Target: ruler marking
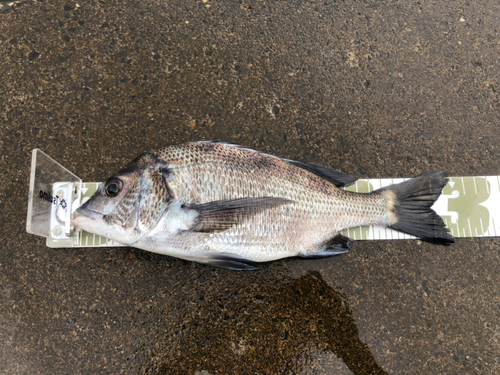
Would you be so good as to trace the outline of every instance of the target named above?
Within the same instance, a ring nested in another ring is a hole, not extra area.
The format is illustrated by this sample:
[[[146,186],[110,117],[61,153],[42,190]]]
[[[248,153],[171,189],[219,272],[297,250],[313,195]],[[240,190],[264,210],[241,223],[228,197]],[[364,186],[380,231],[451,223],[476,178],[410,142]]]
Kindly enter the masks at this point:
[[[492,218],[493,227],[495,235],[496,236],[497,236],[495,223],[494,222],[494,218]]]
[[[484,176],[484,178],[486,182],[486,187],[488,196],[490,195],[489,186],[489,182],[487,176]]]
[[[448,220],[446,218],[445,220],[445,224],[446,226],[450,231],[452,235],[453,237],[454,235],[454,231],[452,227],[448,224]]]
[[[469,228],[469,232],[472,237],[472,232],[470,220],[471,219],[467,218]]]
[[[476,178],[475,177],[471,178],[473,179],[475,190],[476,196],[478,192],[477,191]]]
[[[485,231],[484,230],[482,219],[481,217],[480,220],[481,230],[484,236]]]
[[[465,187],[464,179],[462,176],[461,178],[463,190],[463,194],[465,195],[466,194]]]

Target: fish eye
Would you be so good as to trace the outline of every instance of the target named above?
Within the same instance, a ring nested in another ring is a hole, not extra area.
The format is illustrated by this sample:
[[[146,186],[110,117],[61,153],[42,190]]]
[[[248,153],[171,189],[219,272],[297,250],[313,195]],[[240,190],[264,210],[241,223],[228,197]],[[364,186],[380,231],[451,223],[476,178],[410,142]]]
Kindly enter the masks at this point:
[[[112,178],[114,179],[109,180],[104,187],[104,190],[107,196],[111,197],[115,197],[119,194],[122,189],[123,185],[122,181],[116,178]]]

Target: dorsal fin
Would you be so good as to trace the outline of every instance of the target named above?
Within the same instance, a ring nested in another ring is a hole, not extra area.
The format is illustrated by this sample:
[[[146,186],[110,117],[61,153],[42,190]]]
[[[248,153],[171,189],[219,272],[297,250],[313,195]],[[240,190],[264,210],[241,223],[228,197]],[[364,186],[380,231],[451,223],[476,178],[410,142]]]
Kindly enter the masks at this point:
[[[285,158],[273,155],[244,146],[233,144],[227,142],[215,141],[200,141],[196,143],[215,143],[238,148],[244,149],[273,157],[283,160],[293,165],[308,171],[326,180],[331,183],[337,187],[342,187],[352,185],[359,179],[348,175],[334,169],[328,168],[313,164],[306,163]]]
[[[293,165],[308,171],[328,181],[333,184],[337,187],[342,187],[351,185],[356,182],[358,178],[352,177],[348,175],[333,169],[320,166],[314,164],[310,164],[292,160],[288,160],[289,163]]]

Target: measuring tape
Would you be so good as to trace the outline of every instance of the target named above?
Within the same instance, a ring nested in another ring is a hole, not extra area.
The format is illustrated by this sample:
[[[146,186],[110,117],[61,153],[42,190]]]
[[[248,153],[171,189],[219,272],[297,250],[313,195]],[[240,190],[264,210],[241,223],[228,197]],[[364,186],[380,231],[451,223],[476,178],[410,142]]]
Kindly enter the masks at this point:
[[[484,177],[450,177],[439,198],[432,207],[442,218],[454,237],[492,237],[500,235],[500,210],[496,209],[500,206],[500,176],[486,176]],[[374,226],[361,226],[343,230],[342,234],[355,240],[377,240],[412,239],[416,237],[384,227]],[[107,238],[80,230],[70,245],[66,242],[56,238],[47,238],[47,246],[52,247],[102,247],[125,246]],[[390,178],[386,179],[362,179],[343,189],[354,192],[368,193],[380,188],[405,181],[410,178]],[[81,204],[85,203],[99,187],[101,183],[82,182],[80,200]]]

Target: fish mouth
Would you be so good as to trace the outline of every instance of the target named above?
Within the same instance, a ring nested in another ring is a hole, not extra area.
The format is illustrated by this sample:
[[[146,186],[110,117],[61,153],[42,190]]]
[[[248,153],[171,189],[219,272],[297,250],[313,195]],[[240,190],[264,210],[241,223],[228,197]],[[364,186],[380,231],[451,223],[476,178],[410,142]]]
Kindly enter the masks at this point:
[[[79,215],[93,220],[97,220],[102,219],[104,215],[103,214],[93,210],[86,208],[85,208],[82,206],[77,209],[75,213]]]

